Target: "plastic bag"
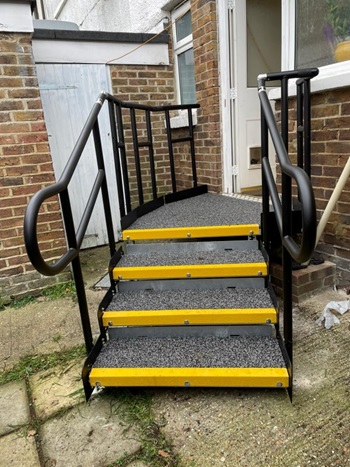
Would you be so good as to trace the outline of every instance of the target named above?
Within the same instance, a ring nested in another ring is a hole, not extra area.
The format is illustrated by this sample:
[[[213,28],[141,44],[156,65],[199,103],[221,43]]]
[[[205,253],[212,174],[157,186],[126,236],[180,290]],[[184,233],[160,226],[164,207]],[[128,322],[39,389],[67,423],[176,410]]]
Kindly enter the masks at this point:
[[[349,310],[350,306],[349,304],[349,300],[344,300],[346,301],[341,301],[337,302],[333,301],[329,302],[324,309],[320,317],[316,321],[317,324],[321,326],[323,321],[325,321],[325,329],[329,329],[336,324],[340,324],[340,321],[337,316],[332,313],[331,310],[335,311],[342,315]]]

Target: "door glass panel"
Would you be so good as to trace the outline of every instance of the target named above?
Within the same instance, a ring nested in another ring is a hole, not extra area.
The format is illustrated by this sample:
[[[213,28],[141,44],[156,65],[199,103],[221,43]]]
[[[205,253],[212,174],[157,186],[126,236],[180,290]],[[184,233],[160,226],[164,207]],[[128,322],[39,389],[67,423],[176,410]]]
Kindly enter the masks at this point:
[[[257,76],[262,73],[266,73],[281,70],[281,0],[246,0],[247,34],[247,87],[257,87]]]

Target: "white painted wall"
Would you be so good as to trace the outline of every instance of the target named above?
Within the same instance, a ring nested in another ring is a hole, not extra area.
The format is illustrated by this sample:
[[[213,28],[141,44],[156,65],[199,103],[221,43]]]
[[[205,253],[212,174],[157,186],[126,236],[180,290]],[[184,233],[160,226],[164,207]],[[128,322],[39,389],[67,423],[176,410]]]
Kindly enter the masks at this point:
[[[132,43],[123,43],[84,41],[76,41],[33,39],[33,52],[36,63],[77,63],[105,64],[109,63],[118,64],[155,65],[169,65],[168,44],[156,43],[150,43],[138,48],[142,44]]]
[[[162,30],[162,20],[166,13],[161,10],[166,0],[71,0],[44,0],[46,19],[56,19],[75,22],[79,25],[80,29],[87,30],[118,32],[158,32]],[[55,13],[62,4],[63,1],[64,5],[61,12],[57,18],[55,18]]]
[[[28,1],[28,3],[18,3],[8,2],[0,2],[0,32],[26,32],[30,33],[33,32],[33,23],[31,13],[31,6]]]

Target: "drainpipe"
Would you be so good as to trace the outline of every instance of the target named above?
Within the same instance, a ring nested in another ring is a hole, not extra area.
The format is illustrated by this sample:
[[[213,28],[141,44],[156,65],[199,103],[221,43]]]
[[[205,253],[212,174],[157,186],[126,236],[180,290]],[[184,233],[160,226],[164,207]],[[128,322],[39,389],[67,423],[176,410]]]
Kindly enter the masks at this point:
[[[323,214],[317,227],[316,241],[315,246],[317,245],[323,232],[333,210],[350,175],[350,156],[344,168],[336,186],[334,190]]]
[[[68,0],[62,0],[58,6],[54,14],[54,19],[56,19],[57,20],[66,4]]]

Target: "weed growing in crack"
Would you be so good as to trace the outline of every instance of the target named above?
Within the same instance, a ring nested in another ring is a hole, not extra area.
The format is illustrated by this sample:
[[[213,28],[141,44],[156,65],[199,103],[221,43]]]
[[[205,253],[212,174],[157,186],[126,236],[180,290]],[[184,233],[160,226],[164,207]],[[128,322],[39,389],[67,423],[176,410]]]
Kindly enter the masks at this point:
[[[19,362],[11,369],[0,373],[0,384],[4,384],[8,382],[22,379],[40,371],[55,367],[55,366],[67,364],[72,362],[72,360],[78,359],[82,359],[86,357],[85,345],[79,345],[65,351],[55,352],[49,354],[37,355],[33,355],[21,358]]]
[[[117,415],[126,422],[130,426],[135,425],[139,426],[141,446],[140,450],[133,454],[132,460],[139,460],[155,467],[176,467],[178,464],[177,456],[172,452],[172,445],[170,440],[165,437],[161,430],[161,425],[154,420],[152,409],[152,393],[145,390],[121,390],[111,389],[106,394],[110,395],[111,415]],[[131,460],[129,455],[110,465],[110,467],[123,467],[128,465]]]

